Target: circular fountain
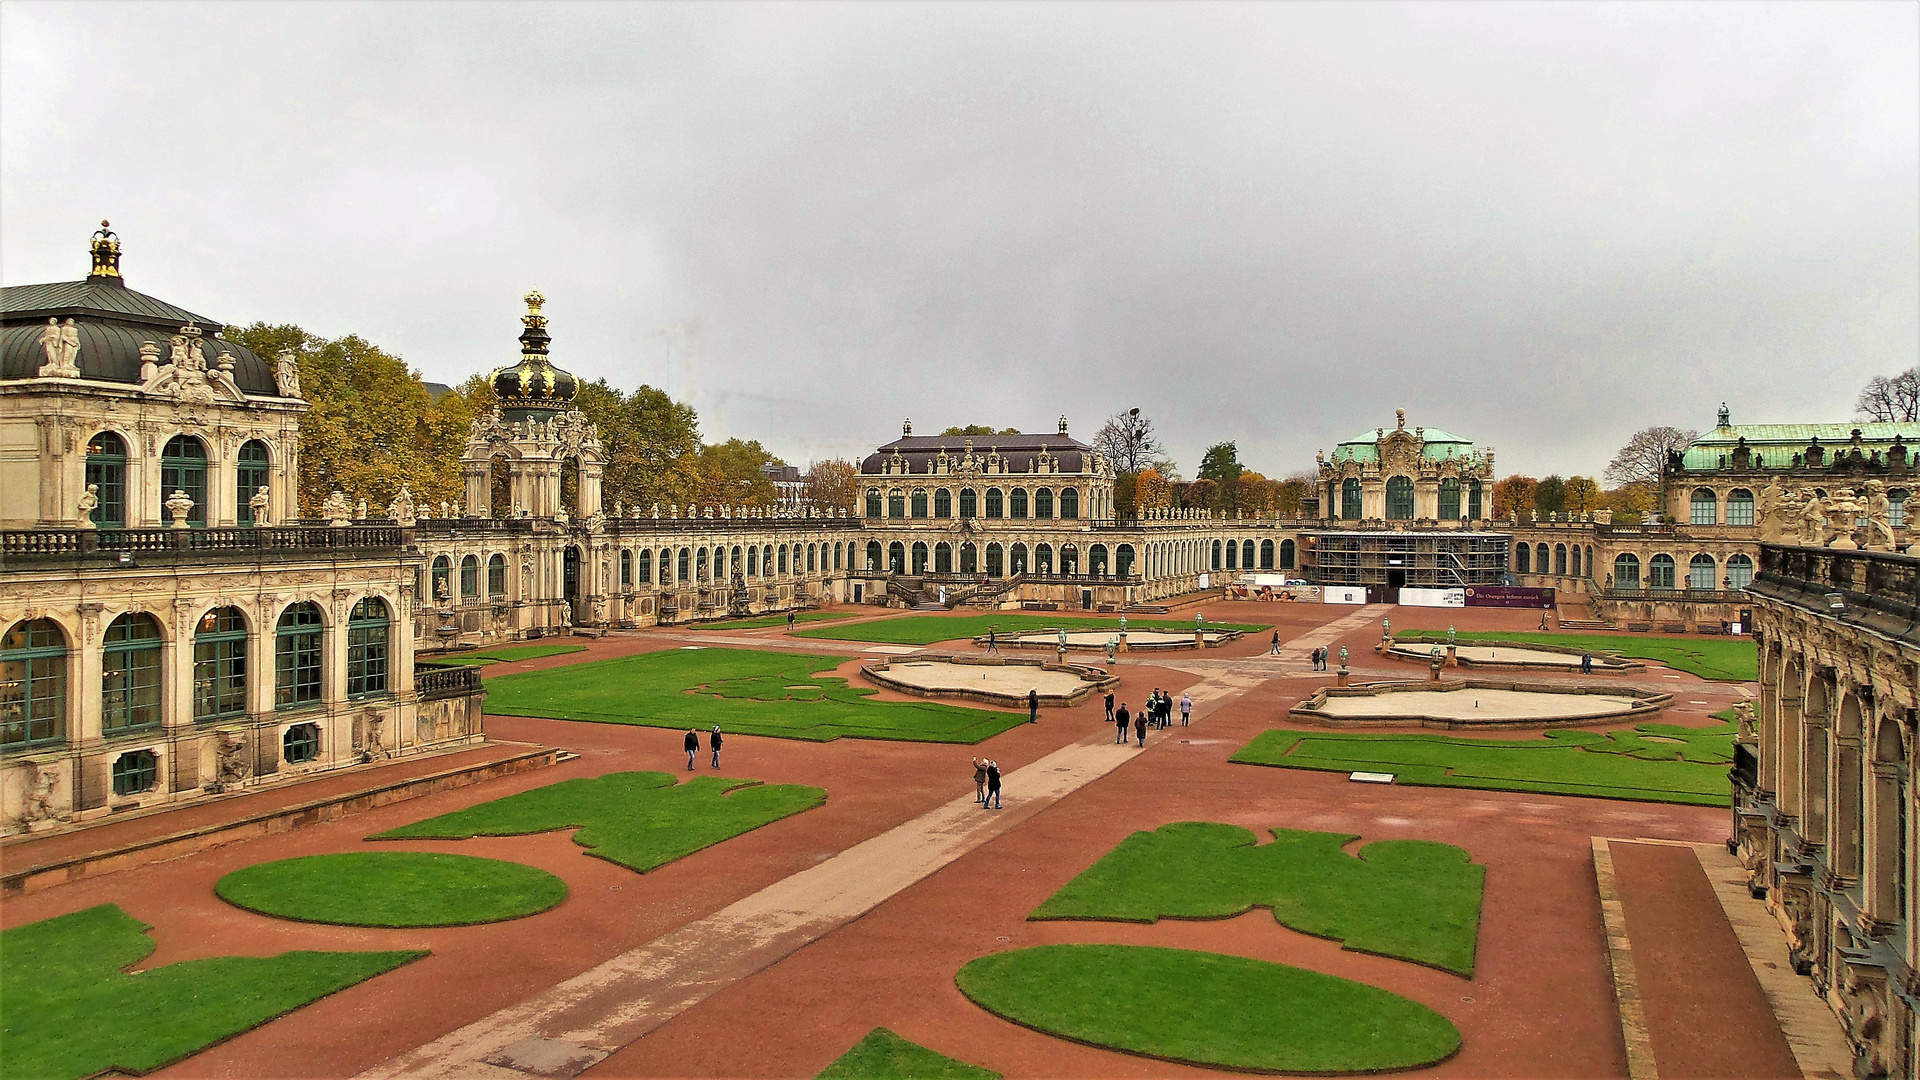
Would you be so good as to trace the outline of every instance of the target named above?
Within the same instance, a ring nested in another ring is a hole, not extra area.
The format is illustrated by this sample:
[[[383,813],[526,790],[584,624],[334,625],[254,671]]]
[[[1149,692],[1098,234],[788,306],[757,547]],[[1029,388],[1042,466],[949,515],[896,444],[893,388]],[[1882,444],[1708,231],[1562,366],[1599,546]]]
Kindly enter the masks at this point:
[[[1453,679],[1434,682],[1397,682],[1349,687],[1324,687],[1292,708],[1289,714],[1329,727],[1421,727],[1454,730],[1480,728],[1565,726],[1612,720],[1644,721],[1672,702],[1671,694],[1626,685],[1537,683],[1487,679]]]
[[[909,657],[893,658],[862,665],[861,675],[873,684],[905,694],[926,698],[967,700],[1007,707],[1025,707],[1031,690],[1038,693],[1041,706],[1070,707],[1118,685],[1120,679],[1097,667],[1014,657],[921,653]]]

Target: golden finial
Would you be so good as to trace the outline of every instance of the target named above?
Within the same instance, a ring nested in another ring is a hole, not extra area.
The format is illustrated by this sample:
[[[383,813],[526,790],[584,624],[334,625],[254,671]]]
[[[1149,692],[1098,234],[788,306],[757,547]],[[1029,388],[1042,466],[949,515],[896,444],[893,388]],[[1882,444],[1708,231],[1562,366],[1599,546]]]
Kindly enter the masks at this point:
[[[91,276],[105,278],[119,278],[120,239],[110,229],[108,221],[103,219],[99,230],[93,235],[90,245],[92,260]]]
[[[523,324],[529,328],[544,328],[546,321],[542,314],[542,307],[546,299],[536,288],[529,291],[523,298],[528,308],[528,314],[523,317]]]

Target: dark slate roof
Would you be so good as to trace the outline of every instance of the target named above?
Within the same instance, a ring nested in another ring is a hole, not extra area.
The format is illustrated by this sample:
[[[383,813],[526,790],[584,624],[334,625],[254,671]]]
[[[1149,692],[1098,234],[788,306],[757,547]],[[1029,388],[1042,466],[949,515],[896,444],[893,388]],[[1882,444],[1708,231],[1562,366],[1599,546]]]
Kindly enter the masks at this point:
[[[1042,448],[1058,461],[1060,471],[1067,473],[1087,472],[1092,448],[1058,432],[1049,434],[954,436],[909,436],[884,445],[861,462],[860,471],[863,475],[880,474],[896,452],[908,462],[908,472],[916,474],[931,474],[934,459],[943,454],[953,457],[963,456],[970,441],[976,458],[983,458],[996,451],[1005,459],[1009,473],[1033,473],[1035,460]]]
[[[160,345],[163,362],[171,336],[190,322],[207,331],[202,348],[210,367],[217,364],[222,351],[234,358],[233,378],[242,390],[251,395],[278,396],[277,383],[270,365],[241,345],[216,336],[224,324],[114,283],[117,279],[91,278],[85,280],[0,288],[0,379],[33,378],[47,359],[38,341],[49,318],[74,318],[80,344],[78,363],[84,378],[137,384],[141,364],[140,345],[150,340]]]

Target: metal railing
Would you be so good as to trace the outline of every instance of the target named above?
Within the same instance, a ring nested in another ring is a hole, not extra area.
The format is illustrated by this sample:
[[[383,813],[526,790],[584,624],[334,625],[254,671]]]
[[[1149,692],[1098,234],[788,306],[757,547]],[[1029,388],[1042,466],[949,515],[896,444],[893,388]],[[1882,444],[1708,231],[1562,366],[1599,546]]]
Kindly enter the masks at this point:
[[[111,566],[151,556],[256,556],[273,553],[307,553],[333,551],[396,551],[404,545],[404,531],[398,526],[350,526],[298,525],[260,528],[240,527],[201,529],[45,529],[0,531],[0,564],[55,561],[86,561]]]

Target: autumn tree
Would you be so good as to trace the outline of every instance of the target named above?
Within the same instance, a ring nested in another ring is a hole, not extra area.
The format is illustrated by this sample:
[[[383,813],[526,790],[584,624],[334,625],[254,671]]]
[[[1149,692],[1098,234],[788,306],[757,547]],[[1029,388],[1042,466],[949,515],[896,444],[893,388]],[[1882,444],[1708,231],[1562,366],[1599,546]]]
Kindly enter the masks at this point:
[[[802,496],[804,504],[818,513],[832,514],[857,507],[858,468],[852,462],[842,459],[830,459],[813,463],[805,474],[805,485]]]
[[[1139,473],[1135,480],[1135,506],[1138,511],[1163,510],[1171,507],[1173,499],[1173,489],[1166,477],[1157,469],[1151,467]]]
[[[1565,480],[1556,474],[1551,474],[1538,482],[1534,492],[1533,507],[1541,516],[1559,512],[1564,509],[1565,497]]]
[[[1177,497],[1179,506],[1190,509],[1210,509],[1214,506],[1219,486],[1213,480],[1200,479],[1177,487]]]
[[[1290,475],[1277,483],[1274,512],[1283,517],[1298,517],[1303,511],[1304,504],[1314,493],[1318,474],[1302,472]]]
[[[1136,474],[1148,468],[1165,450],[1154,434],[1152,421],[1135,408],[1113,416],[1098,430],[1090,445],[1107,457],[1117,473]]]
[[[698,479],[693,498],[695,504],[734,506],[750,505],[763,506],[778,502],[777,493],[771,481],[761,470],[764,464],[782,465],[786,464],[766,450],[758,441],[731,438],[722,443],[703,445],[696,459]]]
[[[965,426],[951,426],[940,432],[941,436],[949,436],[966,437],[1003,435],[1008,436],[1018,435],[1022,432],[1016,427],[996,429],[989,425],[967,425]]]
[[[1876,376],[1867,383],[1857,398],[1856,408],[1859,419],[1871,422],[1909,422],[1920,421],[1920,365],[1892,377]]]
[[[1540,481],[1533,478],[1517,474],[1508,477],[1493,485],[1493,517],[1507,517],[1516,512],[1534,508],[1535,493]]]
[[[1621,485],[1603,493],[1604,507],[1612,511],[1621,523],[1637,523],[1658,504],[1658,488],[1653,485],[1637,483]]]
[[[1567,479],[1565,483],[1563,500],[1564,508],[1567,512],[1578,515],[1583,515],[1593,510],[1600,508],[1602,495],[1599,486],[1593,479],[1580,476],[1574,476]]]
[[[1656,486],[1660,483],[1670,452],[1683,451],[1698,435],[1697,431],[1658,426],[1643,429],[1632,436],[1628,443],[1615,456],[1603,472],[1604,479],[1617,485],[1648,484]]]

